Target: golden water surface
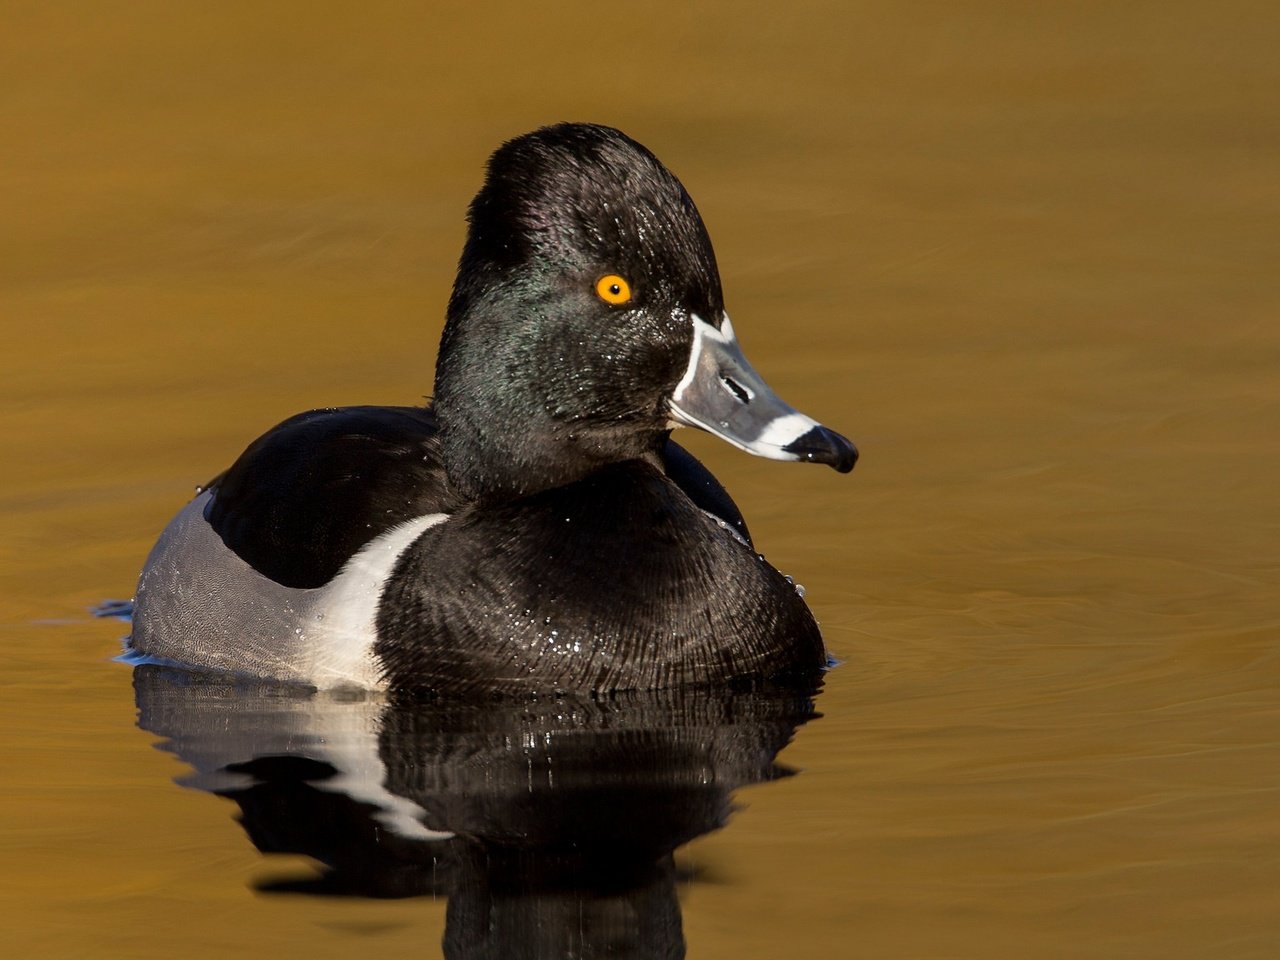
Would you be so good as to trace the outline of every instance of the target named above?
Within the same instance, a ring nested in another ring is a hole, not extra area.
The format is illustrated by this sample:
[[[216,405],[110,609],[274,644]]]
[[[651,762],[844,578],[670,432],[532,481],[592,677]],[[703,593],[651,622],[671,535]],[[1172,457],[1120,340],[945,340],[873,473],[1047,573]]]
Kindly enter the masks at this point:
[[[750,458],[708,437],[684,438],[734,493],[768,559],[800,580],[842,666],[830,674],[819,711],[780,758],[801,775],[740,791],[730,824],[681,850],[683,931],[692,958],[1266,958],[1280,956],[1280,12],[1269,3],[854,3],[781,4],[6,3],[0,42],[0,428],[5,458],[0,478],[0,939],[7,957],[439,956],[445,901],[255,895],[261,876],[312,870],[302,858],[263,858],[234,822],[230,803],[173,785],[185,767],[137,727],[130,669],[110,661],[127,626],[88,614],[100,600],[128,597],[151,541],[185,499],[263,429],[301,408],[350,403],[409,403],[426,394],[467,202],[496,143],[551,120],[588,119],[618,125],[659,153],[696,197],[716,244],[730,309],[748,354],[784,398],[858,441],[864,457],[853,475]]]

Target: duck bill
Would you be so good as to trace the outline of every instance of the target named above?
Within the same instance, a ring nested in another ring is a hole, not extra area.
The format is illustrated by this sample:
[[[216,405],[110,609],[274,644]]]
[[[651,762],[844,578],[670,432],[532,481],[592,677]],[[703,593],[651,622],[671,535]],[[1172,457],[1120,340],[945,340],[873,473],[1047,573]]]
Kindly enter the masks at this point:
[[[674,422],[700,428],[749,453],[772,459],[825,463],[842,473],[851,471],[859,454],[849,440],[789,406],[772,391],[743,355],[726,314],[720,329],[693,315],[694,339],[689,365],[669,404]]]

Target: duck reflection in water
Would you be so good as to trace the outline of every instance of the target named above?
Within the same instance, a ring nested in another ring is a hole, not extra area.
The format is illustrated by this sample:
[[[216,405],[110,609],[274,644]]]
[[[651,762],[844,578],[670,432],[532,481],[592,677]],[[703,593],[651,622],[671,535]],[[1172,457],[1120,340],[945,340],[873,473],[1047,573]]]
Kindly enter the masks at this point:
[[[444,949],[447,958],[680,957],[685,954],[673,851],[690,840],[726,824],[735,788],[791,774],[774,760],[799,726],[813,718],[817,681],[738,688],[705,688],[465,702],[390,699],[237,681],[144,664],[134,669],[140,727],[165,739],[162,746],[195,769],[179,782],[235,801],[248,836],[263,853],[306,854],[324,866],[318,877],[260,882],[259,891],[370,897],[448,896]]]

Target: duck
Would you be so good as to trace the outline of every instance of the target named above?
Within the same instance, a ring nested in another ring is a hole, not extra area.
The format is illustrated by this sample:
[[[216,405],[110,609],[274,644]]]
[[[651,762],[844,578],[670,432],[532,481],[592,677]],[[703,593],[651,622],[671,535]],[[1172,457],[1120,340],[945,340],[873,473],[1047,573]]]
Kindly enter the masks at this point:
[[[177,513],[148,555],[136,587],[128,655],[136,661],[333,689],[449,694],[545,691],[610,692],[815,675],[829,662],[820,630],[800,591],[758,553],[741,512],[718,479],[670,437],[676,428],[698,428],[761,458],[824,464],[847,474],[859,455],[854,443],[778,398],[745,357],[726,309],[715,255],[703,219],[682,184],[647,148],[611,126],[561,122],[507,141],[494,152],[473,202],[437,357],[433,398],[426,405],[328,407],[297,414],[267,431]]]

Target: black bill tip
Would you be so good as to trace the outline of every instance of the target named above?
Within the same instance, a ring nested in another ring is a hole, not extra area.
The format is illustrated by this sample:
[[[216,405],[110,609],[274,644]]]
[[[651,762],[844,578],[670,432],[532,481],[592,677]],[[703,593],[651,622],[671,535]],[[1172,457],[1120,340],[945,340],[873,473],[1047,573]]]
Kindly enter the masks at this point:
[[[853,443],[843,436],[825,427],[818,425],[784,447],[784,451],[806,461],[831,465],[837,472],[846,473],[852,470],[858,458],[858,452]]]

